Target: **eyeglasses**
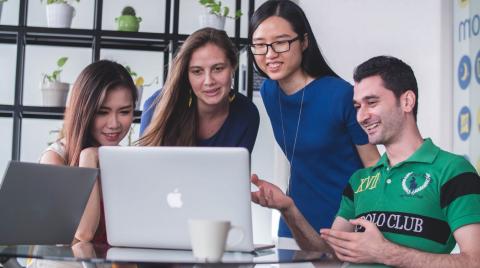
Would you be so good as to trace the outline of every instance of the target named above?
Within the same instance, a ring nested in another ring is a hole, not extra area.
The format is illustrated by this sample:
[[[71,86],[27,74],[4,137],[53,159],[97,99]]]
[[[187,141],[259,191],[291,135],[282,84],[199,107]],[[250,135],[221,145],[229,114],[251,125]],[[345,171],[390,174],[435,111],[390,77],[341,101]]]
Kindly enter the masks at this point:
[[[268,47],[271,47],[273,51],[277,53],[281,53],[289,51],[291,43],[296,41],[300,39],[300,37],[298,36],[290,40],[286,40],[273,42],[269,44],[250,44],[250,48],[253,55],[266,55],[268,52]]]

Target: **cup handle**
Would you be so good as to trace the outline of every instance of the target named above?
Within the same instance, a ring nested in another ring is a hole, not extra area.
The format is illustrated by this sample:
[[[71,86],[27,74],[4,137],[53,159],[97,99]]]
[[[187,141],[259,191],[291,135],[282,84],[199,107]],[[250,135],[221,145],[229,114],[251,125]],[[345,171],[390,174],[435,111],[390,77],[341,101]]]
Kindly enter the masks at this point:
[[[229,230],[229,232],[235,229],[239,230],[241,234],[240,238],[236,241],[233,242],[235,243],[227,243],[227,247],[233,247],[238,245],[244,240],[245,234],[244,229],[239,226],[232,225]]]

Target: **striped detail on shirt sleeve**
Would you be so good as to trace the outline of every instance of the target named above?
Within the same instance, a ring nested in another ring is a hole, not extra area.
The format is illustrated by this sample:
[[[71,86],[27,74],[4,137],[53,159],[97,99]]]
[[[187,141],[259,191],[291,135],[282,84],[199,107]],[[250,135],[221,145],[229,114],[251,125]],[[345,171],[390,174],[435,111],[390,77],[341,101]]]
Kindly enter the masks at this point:
[[[448,206],[456,199],[463,196],[470,194],[480,194],[480,178],[477,173],[471,172],[467,172],[458,175],[451,179],[447,182],[441,187],[440,198],[440,203],[442,209]]]
[[[354,193],[352,188],[349,182],[345,188],[344,187],[343,196],[344,196],[351,200],[353,203],[354,199]]]

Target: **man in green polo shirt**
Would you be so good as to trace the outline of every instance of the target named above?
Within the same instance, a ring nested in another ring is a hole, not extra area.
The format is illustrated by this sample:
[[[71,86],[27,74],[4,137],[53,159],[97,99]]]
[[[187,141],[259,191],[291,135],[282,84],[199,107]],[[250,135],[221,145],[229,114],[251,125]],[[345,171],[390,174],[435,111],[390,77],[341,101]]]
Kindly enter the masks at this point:
[[[363,63],[355,69],[354,104],[357,110],[357,120],[368,135],[370,144],[384,144],[386,152],[375,166],[359,170],[353,174],[343,194],[339,210],[331,229],[322,229],[319,233],[310,226],[291,199],[277,187],[252,175],[252,182],[260,189],[252,194],[252,200],[261,205],[279,210],[290,228],[299,246],[305,250],[330,250],[341,260],[356,263],[382,263],[388,265],[404,267],[480,267],[480,178],[471,164],[462,157],[444,151],[434,145],[430,139],[423,139],[416,124],[418,91],[415,77],[411,67],[398,59],[386,56],[378,56]],[[459,246],[461,254],[450,254],[456,242]]]

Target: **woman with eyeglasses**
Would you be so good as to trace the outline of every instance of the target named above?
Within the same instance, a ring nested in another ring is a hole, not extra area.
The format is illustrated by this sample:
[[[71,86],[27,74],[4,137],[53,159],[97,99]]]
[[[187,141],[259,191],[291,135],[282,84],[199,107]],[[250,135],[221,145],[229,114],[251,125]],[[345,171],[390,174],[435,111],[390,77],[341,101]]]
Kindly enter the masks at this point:
[[[353,90],[351,85],[340,78],[327,64],[320,51],[308,21],[302,9],[291,1],[271,0],[261,5],[252,16],[249,29],[250,51],[253,57],[255,66],[260,75],[266,78],[261,88],[261,95],[271,122],[276,140],[290,163],[290,177],[288,185],[287,194],[295,203],[311,225],[317,230],[330,227],[339,206],[342,192],[353,172],[365,166],[373,165],[379,158],[379,154],[375,146],[369,144],[367,136],[356,121],[356,112],[353,106]],[[279,243],[286,245],[292,235],[286,223],[281,218],[279,226]],[[256,184],[265,183],[254,174],[251,180]]]

